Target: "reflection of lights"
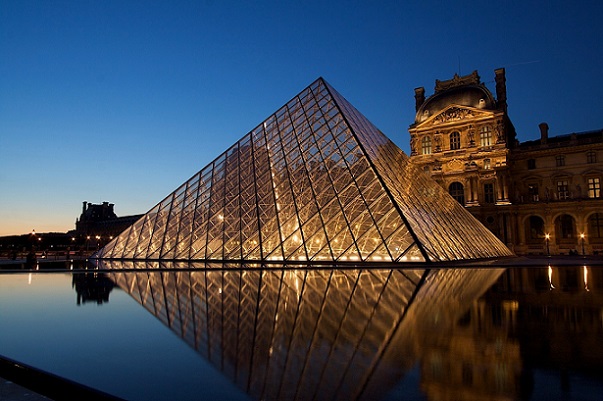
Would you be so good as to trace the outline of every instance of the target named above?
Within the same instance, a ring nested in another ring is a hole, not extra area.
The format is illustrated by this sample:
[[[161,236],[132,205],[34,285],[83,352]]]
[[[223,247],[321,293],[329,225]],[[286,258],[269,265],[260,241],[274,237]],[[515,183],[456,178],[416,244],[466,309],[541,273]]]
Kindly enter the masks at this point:
[[[553,284],[552,283],[552,277],[553,271],[551,266],[549,264],[548,269],[548,273],[549,285],[549,289],[553,289],[555,288]]]
[[[518,309],[518,302],[516,301],[503,301],[502,304],[504,310],[509,311],[517,311]]]
[[[590,291],[590,289],[588,287],[588,270],[586,265],[583,266],[583,271],[584,287],[586,291]]]
[[[28,276],[28,285],[31,285],[32,281],[32,273],[29,273]]]

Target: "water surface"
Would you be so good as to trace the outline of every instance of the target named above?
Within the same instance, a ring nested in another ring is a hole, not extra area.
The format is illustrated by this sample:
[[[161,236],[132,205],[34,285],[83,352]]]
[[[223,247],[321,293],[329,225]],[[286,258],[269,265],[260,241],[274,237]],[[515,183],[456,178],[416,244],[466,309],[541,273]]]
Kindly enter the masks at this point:
[[[603,270],[584,266],[464,269],[318,269],[238,268],[180,270],[152,264],[107,265],[113,271],[0,274],[0,354],[116,395],[131,400],[220,398],[225,399],[398,399],[412,400],[449,399],[567,399],[596,400],[603,389]]]

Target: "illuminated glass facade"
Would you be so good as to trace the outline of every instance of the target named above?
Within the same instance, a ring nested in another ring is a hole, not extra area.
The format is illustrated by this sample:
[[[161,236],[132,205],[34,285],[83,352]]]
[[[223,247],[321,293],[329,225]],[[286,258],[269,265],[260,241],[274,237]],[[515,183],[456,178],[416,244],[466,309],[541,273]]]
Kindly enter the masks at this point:
[[[408,262],[441,261],[508,256],[510,251],[438,185],[412,164],[404,153],[327,83],[319,78],[153,208],[148,213],[97,253],[96,258],[155,260],[288,261],[359,261]]]

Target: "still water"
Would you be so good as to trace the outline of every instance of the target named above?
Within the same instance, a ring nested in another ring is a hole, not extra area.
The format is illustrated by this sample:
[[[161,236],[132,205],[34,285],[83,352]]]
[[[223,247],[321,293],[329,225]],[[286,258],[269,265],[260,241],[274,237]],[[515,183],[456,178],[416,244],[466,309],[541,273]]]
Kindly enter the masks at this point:
[[[0,273],[0,354],[129,400],[258,399],[478,400],[598,400],[603,392],[603,268],[580,266],[513,268],[395,269],[285,269],[267,266],[241,269],[234,266],[208,266],[198,269],[177,269],[179,265],[110,263],[99,267],[113,270],[87,271]]]

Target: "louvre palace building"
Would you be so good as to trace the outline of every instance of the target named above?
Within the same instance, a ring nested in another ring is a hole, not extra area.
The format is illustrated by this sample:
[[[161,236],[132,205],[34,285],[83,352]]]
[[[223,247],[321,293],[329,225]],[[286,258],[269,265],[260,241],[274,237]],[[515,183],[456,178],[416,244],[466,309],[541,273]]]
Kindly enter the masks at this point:
[[[599,130],[549,137],[549,126],[544,122],[540,124],[540,138],[520,143],[516,138],[516,131],[508,115],[505,70],[501,68],[494,71],[496,97],[481,81],[477,71],[465,76],[455,75],[451,80],[436,80],[434,93],[427,98],[423,86],[415,89],[416,119],[409,129],[411,145],[410,159],[439,184],[513,251],[518,255],[573,254],[601,254],[603,250],[603,199],[601,195],[601,181],[603,177],[603,130]]]

